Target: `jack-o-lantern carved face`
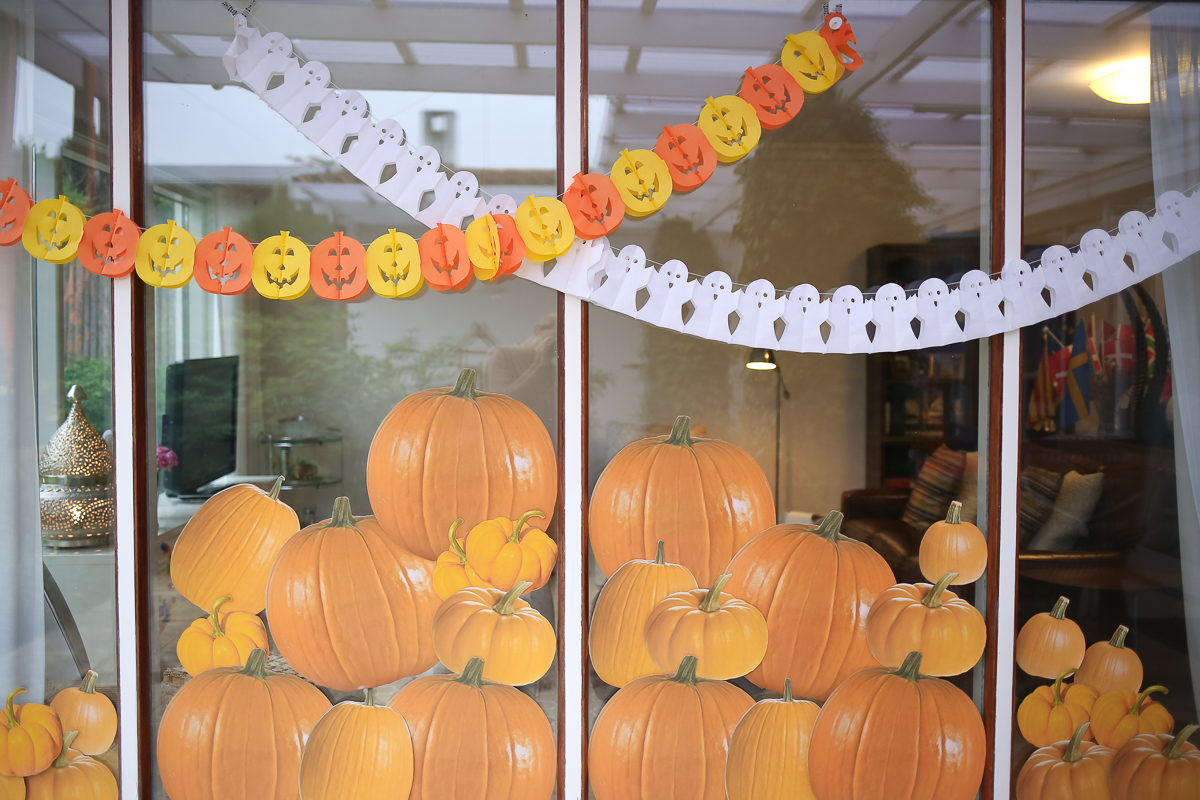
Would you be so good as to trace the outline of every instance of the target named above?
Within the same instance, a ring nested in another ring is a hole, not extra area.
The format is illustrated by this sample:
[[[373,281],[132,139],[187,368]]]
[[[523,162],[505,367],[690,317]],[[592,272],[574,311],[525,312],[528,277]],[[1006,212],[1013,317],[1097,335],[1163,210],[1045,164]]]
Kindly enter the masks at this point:
[[[22,242],[28,252],[36,258],[53,263],[66,263],[75,258],[82,233],[85,220],[79,209],[69,202],[64,195],[54,199],[44,200],[32,206],[26,217],[22,233]]]
[[[463,231],[455,226],[439,223],[424,234],[418,242],[421,262],[421,269],[426,283],[435,291],[455,291],[467,287],[473,279],[472,264],[468,256],[466,240]]]
[[[577,236],[590,241],[613,232],[620,226],[625,214],[625,205],[614,183],[606,176],[599,174],[577,174],[564,195],[563,201],[568,210]]]
[[[698,188],[712,176],[718,163],[716,151],[697,126],[689,124],[664,126],[653,150],[667,165],[674,191],[685,193]]]
[[[753,107],[739,96],[727,95],[717,98],[708,97],[698,119],[697,125],[711,144],[722,163],[732,163],[749,154],[757,144],[761,136],[761,126]]]
[[[135,262],[138,275],[147,285],[164,288],[181,288],[191,281],[193,270],[196,241],[186,230],[176,224],[173,219],[168,222],[151,227],[144,232],[139,240]]]
[[[21,240],[25,221],[32,206],[31,198],[18,184],[15,178],[9,178],[0,182],[0,246],[7,246],[15,244]]]
[[[94,274],[112,278],[124,277],[134,270],[137,249],[141,231],[132,220],[124,216],[120,210],[95,215],[85,223],[77,255],[80,264]]]
[[[324,299],[338,301],[352,300],[361,296],[368,286],[365,263],[366,251],[361,243],[339,231],[332,236],[322,241],[313,248],[310,269],[311,286],[316,294]]]
[[[626,207],[626,214],[635,217],[644,217],[654,213],[665,205],[673,190],[673,181],[669,170],[664,160],[651,150],[638,149],[633,151],[623,150],[613,166],[610,177]]]
[[[390,299],[403,299],[416,294],[424,285],[418,242],[407,234],[390,229],[388,233],[375,239],[367,249],[365,263],[367,278],[372,289],[378,296]]]
[[[252,271],[253,247],[247,239],[227,226],[221,231],[211,233],[201,239],[196,248],[194,272],[193,276],[197,284],[206,292],[223,295],[237,295],[246,291],[252,284]]]
[[[516,273],[525,259],[527,250],[525,244],[518,231],[514,217],[510,214],[492,213],[497,230],[500,247],[501,262],[500,275],[510,275]]]
[[[840,60],[834,56],[826,40],[813,30],[801,33],[788,35],[781,56],[781,64],[806,93],[822,93],[831,87],[841,75]]]
[[[825,40],[837,58],[839,65],[850,71],[857,70],[863,63],[861,56],[850,46],[857,43],[852,27],[846,18],[840,11],[840,5],[838,10],[826,15],[822,26],[818,32]]]
[[[567,252],[575,238],[574,224],[564,203],[552,197],[535,197],[531,195],[518,207],[514,216],[518,232],[526,247],[526,259],[540,263],[555,258]]]
[[[779,65],[772,64],[746,69],[739,91],[739,96],[753,108],[762,127],[769,130],[780,128],[796,116],[803,106],[804,94],[799,84]]]
[[[481,280],[492,280],[501,273],[502,259],[499,231],[492,214],[486,214],[474,220],[467,228],[465,234],[468,257],[474,268],[474,276]]]
[[[310,250],[303,242],[285,230],[278,235],[266,238],[255,248],[252,265],[252,281],[255,288],[263,297],[288,300],[300,298],[310,286]]]

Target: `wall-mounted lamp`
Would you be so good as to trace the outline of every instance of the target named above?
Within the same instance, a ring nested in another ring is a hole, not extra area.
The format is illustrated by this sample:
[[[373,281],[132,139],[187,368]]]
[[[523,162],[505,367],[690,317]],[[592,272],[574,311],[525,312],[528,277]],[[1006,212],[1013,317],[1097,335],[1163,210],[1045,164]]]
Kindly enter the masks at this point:
[[[778,368],[774,351],[766,348],[756,348],[751,350],[750,355],[745,365],[747,369],[758,370],[774,370]]]
[[[1111,102],[1123,104],[1146,104],[1150,102],[1150,57],[1140,57],[1110,64],[1101,67],[1094,72],[1090,87],[1092,91],[1102,98]]]

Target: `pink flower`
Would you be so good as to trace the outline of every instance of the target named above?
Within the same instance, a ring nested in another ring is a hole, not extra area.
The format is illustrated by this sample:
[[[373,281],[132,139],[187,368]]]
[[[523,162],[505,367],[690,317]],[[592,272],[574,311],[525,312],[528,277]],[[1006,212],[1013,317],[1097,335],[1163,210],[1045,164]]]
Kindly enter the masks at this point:
[[[156,465],[158,469],[167,470],[172,468],[178,465],[178,457],[172,450],[165,446],[157,446],[156,457]]]

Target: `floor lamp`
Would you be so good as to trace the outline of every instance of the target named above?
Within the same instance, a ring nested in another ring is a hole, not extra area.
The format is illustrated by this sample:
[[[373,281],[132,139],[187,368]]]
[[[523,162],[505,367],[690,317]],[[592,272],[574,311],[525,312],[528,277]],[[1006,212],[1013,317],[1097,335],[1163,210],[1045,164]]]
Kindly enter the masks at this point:
[[[776,421],[774,500],[778,522],[780,511],[780,464],[781,442],[781,412],[783,399],[790,399],[790,393],[783,380],[782,372],[777,361],[775,351],[765,348],[753,348],[745,365],[747,369],[759,371],[773,371],[777,377],[776,398]]]

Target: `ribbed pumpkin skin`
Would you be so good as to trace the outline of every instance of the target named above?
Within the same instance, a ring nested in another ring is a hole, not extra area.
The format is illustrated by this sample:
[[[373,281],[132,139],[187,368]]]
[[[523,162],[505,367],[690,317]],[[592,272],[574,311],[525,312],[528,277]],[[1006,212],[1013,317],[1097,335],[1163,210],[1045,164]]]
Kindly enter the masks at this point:
[[[26,788],[24,778],[18,777],[0,776],[0,800],[26,800]]]
[[[1101,695],[1117,689],[1125,689],[1136,693],[1141,690],[1144,675],[1142,663],[1139,656],[1131,649],[1124,646],[1124,641],[1129,629],[1121,625],[1109,642],[1095,642],[1086,651],[1075,677],[1075,681],[1093,687]]]
[[[683,416],[670,436],[649,438],[629,444],[616,455],[601,474],[592,495],[589,516],[590,543],[598,566],[609,577],[630,559],[653,559],[659,539],[665,542],[666,560],[686,566],[701,586],[710,586],[742,545],[776,521],[772,490],[760,466],[743,449],[716,439],[691,439],[688,429],[691,423]]]
[[[727,568],[733,576],[725,590],[755,606],[766,618],[768,626],[767,650],[761,665],[746,676],[755,684],[782,693],[785,679],[790,678],[796,696],[823,701],[836,687],[857,670],[878,665],[867,644],[865,625],[872,602],[896,581],[886,562],[869,546],[835,533],[843,515],[832,511],[821,526],[779,525],[762,532],[742,549]]]
[[[463,518],[465,531],[495,517],[514,519],[534,508],[551,515],[557,496],[557,476],[554,446],[544,425],[528,407],[505,395],[477,393],[474,389],[474,370],[464,370],[457,387],[425,390],[406,397],[385,417],[374,436],[367,460],[366,481],[373,512],[389,536],[416,555],[432,560],[446,549],[446,532],[457,518]]]
[[[737,725],[732,738],[726,769],[726,788],[729,800],[815,800],[810,782],[808,757],[811,734],[820,708],[812,702],[771,699],[757,702]]]
[[[318,721],[332,706],[318,689],[297,677],[264,672],[262,679],[243,671],[259,669],[266,654],[259,650],[245,668],[222,667],[205,671],[185,684],[168,705],[158,729],[157,760],[162,783],[171,800],[297,800],[297,780],[304,743]]]
[[[1153,686],[1138,694],[1126,689],[1117,689],[1099,696],[1092,708],[1090,729],[1098,742],[1117,751],[1137,735],[1170,733],[1174,728],[1174,719],[1165,706],[1148,698],[1152,692],[1167,692],[1163,686]]]
[[[938,590],[939,604],[934,609],[923,604],[933,587],[925,583],[915,584],[898,584],[884,591],[873,603],[866,622],[866,636],[871,653],[883,666],[898,667],[910,651],[918,650],[923,653],[922,668],[926,674],[941,677],[961,674],[973,668],[983,654],[986,641],[986,626],[983,617],[975,607],[948,591]]]
[[[89,669],[81,687],[69,687],[59,692],[50,705],[57,714],[65,731],[78,731],[71,748],[87,755],[98,755],[107,751],[115,739],[118,723],[116,708],[108,697],[95,691],[95,685],[98,675]]]
[[[24,692],[22,687],[9,694],[4,712],[0,712],[0,775],[15,776],[30,776],[45,770],[57,757],[62,748],[63,732],[60,720],[50,706],[36,703],[14,704],[15,697]],[[17,724],[10,724],[14,718]]]
[[[1068,602],[1065,597],[1060,598],[1051,612],[1043,612],[1033,616],[1021,627],[1015,646],[1015,659],[1019,667],[1028,674],[1054,680],[1062,671],[1079,667],[1085,654],[1086,642],[1083,634],[1077,623],[1064,617]]]
[[[529,583],[522,582],[507,593],[495,588],[488,589],[471,587],[457,592],[441,604],[433,618],[432,633],[434,648],[439,660],[450,670],[462,672],[472,657],[483,658],[484,664],[483,679],[513,686],[527,685],[541,679],[551,667],[556,651],[556,638],[551,623],[528,603],[513,596]],[[511,613],[498,613],[497,609],[506,597],[511,604]]]
[[[304,751],[299,773],[299,800],[395,800],[409,797],[414,775],[413,745],[405,719],[392,708],[344,701],[324,715],[312,731]]]
[[[703,679],[728,680],[744,676],[761,663],[767,644],[767,626],[763,615],[753,606],[719,590],[729,576],[725,574],[712,589],[695,589],[670,595],[658,604],[647,619],[645,631],[645,643],[660,673],[674,672],[686,655],[696,655],[698,660],[697,675]],[[711,598],[715,608],[705,608]]]
[[[295,670],[319,685],[343,691],[380,686],[424,671],[436,664],[431,630],[434,613],[440,602],[432,587],[433,563],[408,552],[386,535],[373,517],[355,518],[353,526],[318,523],[296,534],[281,551],[267,588],[267,610],[271,633],[280,652]]]
[[[1057,742],[1069,740],[1078,725],[1090,721],[1091,712],[1098,696],[1095,690],[1083,684],[1062,684],[1065,672],[1050,686],[1039,686],[1021,702],[1017,712],[1018,727],[1025,739],[1036,747],[1046,747]],[[1092,739],[1090,725],[1083,738]]]
[[[58,761],[48,769],[27,779],[25,798],[29,800],[117,800],[119,791],[116,779],[105,765],[75,750],[67,750],[63,756],[64,765],[60,767]]]
[[[1169,734],[1144,734],[1133,738],[1118,751],[1112,762],[1110,773],[1110,786],[1113,800],[1194,800],[1200,796],[1200,749],[1186,741],[1181,743],[1178,756],[1169,759],[1165,754],[1175,738]],[[1195,731],[1190,725],[1181,732],[1184,739]]]
[[[222,607],[224,612],[241,611],[256,615],[265,608],[265,588],[272,565],[285,542],[301,528],[295,510],[252,485],[237,485],[219,492],[204,503],[179,535],[171,559],[171,580],[183,596],[202,609],[209,610],[218,599],[227,594],[232,599]]]
[[[919,551],[919,564],[922,574],[931,583],[935,583],[948,572],[958,573],[951,585],[964,585],[973,583],[981,577],[986,569],[988,550],[986,539],[978,527],[969,522],[961,522],[961,503],[953,501],[946,520],[933,523],[927,530],[921,540]]]
[[[556,740],[548,719],[536,702],[518,690],[506,685],[484,683],[478,686],[460,682],[455,674],[420,677],[403,688],[388,704],[402,714],[412,733],[414,753],[414,781],[408,800],[548,800],[554,791],[557,765]]]
[[[1035,751],[1021,768],[1016,785],[1016,800],[1110,800],[1109,781],[1109,770],[1114,754],[1113,750],[1091,742],[1081,742],[1079,746],[1081,759],[1071,762],[1064,762],[1064,754],[1068,747],[1068,741],[1061,741]]]

